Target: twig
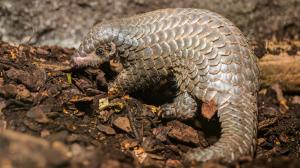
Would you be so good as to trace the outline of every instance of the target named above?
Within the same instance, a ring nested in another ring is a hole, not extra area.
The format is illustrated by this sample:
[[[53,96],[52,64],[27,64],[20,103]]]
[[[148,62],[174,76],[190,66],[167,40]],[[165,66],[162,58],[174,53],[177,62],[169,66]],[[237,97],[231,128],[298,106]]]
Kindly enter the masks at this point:
[[[139,141],[141,141],[141,138],[139,132],[138,132],[136,127],[135,124],[134,116],[132,112],[131,108],[129,108],[129,104],[126,104],[126,109],[127,113],[131,128],[132,128],[135,138]],[[131,103],[130,104],[131,106]]]

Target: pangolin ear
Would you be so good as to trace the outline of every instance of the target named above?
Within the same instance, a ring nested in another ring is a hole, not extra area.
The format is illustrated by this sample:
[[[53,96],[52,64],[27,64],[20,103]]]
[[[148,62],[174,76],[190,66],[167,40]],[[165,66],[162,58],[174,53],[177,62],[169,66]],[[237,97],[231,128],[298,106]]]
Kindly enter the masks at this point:
[[[116,53],[116,47],[115,43],[111,42],[109,44],[109,55],[112,55]]]

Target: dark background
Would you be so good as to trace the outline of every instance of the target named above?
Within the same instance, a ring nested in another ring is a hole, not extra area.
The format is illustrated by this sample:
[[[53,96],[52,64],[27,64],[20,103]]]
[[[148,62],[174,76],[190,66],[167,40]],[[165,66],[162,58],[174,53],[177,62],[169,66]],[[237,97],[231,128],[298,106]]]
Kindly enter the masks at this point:
[[[161,8],[189,7],[209,9],[225,16],[236,24],[245,34],[250,40],[254,39],[259,42],[267,38],[271,38],[274,34],[279,38],[299,38],[300,30],[300,0],[0,0],[0,40],[10,42],[28,42],[29,37],[31,37],[30,43],[35,44],[57,45],[67,47],[77,47],[82,37],[92,25],[103,20],[107,20],[145,12]]]

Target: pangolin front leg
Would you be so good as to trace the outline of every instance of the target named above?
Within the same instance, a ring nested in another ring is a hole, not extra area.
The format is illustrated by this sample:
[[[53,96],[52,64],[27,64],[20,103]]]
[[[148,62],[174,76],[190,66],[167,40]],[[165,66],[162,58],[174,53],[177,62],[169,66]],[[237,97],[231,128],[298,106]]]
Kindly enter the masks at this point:
[[[130,67],[123,69],[112,82],[108,84],[108,95],[111,96],[118,96],[126,94],[129,94],[139,90],[144,90],[148,87],[154,84],[156,84],[162,79],[166,78],[167,77],[163,75],[157,76],[153,74],[155,73],[141,73],[141,71],[139,67]],[[161,73],[158,70],[157,73]]]

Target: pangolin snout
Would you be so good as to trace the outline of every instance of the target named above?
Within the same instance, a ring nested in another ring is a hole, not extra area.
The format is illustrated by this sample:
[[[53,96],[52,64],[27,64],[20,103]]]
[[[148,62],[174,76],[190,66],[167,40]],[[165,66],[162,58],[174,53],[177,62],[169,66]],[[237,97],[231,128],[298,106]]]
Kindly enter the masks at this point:
[[[80,54],[79,52],[75,52],[71,57],[71,66],[75,67],[81,65],[84,60],[83,60],[86,56],[86,54]]]
[[[92,66],[96,66],[105,62],[109,61],[108,59],[110,58],[106,57],[101,57],[97,56],[94,52],[88,54],[84,53],[77,52],[72,56],[71,61],[71,65],[74,67],[79,67]]]

